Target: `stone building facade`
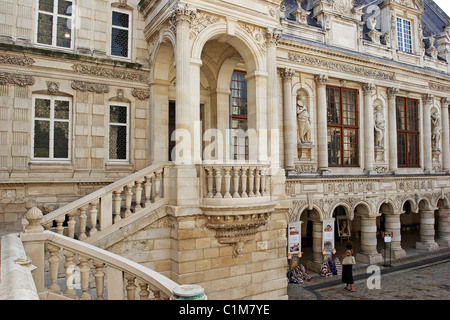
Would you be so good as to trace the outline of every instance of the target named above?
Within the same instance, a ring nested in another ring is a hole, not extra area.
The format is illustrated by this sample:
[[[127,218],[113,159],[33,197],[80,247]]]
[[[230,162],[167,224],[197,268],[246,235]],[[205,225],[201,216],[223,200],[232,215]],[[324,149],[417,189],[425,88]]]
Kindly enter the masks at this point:
[[[218,0],[214,1],[136,0],[52,0],[20,1],[1,0],[0,17],[0,222],[13,224],[20,230],[27,200],[34,200],[46,215],[151,165],[163,165],[164,202],[148,214],[89,242],[153,268],[180,283],[196,283],[202,285],[210,299],[286,298],[286,268],[293,255],[289,252],[288,224],[302,221],[302,236],[310,243],[308,269],[318,268],[323,261],[324,223],[336,224],[339,216],[351,222],[351,237],[359,242],[358,261],[377,264],[383,258],[377,247],[379,231],[392,232],[392,248],[395,259],[407,254],[402,246],[402,230],[419,228],[416,247],[427,251],[450,245],[449,204],[450,137],[449,128],[450,83],[449,78],[450,26],[448,16],[431,0]],[[146,176],[114,195],[124,207],[133,193],[139,209],[143,189],[152,183]],[[90,230],[96,230],[96,219],[91,210]],[[108,229],[104,221],[99,221],[99,232]],[[85,208],[74,219],[83,219]]]

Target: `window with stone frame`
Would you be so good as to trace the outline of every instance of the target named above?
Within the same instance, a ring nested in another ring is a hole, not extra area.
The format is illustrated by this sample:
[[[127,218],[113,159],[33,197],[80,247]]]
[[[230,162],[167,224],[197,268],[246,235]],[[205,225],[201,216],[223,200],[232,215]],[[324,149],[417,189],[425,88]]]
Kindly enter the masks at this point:
[[[358,120],[357,90],[341,88],[337,87],[327,86],[327,116],[328,162],[329,166],[355,167],[359,165],[358,152],[358,133],[359,129]]]
[[[419,139],[420,135],[419,131],[418,102],[419,101],[402,97],[396,97],[396,112],[397,134],[397,147],[398,167],[419,167]]]
[[[112,17],[111,40],[111,55],[117,57],[126,58],[130,58],[131,46],[131,14],[122,10],[112,9]]]
[[[35,160],[49,160],[53,161],[70,160],[71,111],[72,99],[68,97],[47,96],[43,95],[37,95],[33,97],[33,127],[32,144],[33,148],[31,157]]]
[[[241,71],[234,71],[232,75],[230,93],[230,102],[231,126],[233,133],[232,141],[233,145],[233,160],[249,160],[249,141],[247,133],[248,128],[247,113],[247,83],[245,79],[246,73]]]
[[[73,1],[59,0],[38,0],[37,15],[36,41],[38,44],[70,49],[73,47]]]
[[[125,103],[114,102],[109,104],[109,162],[125,162],[129,161],[129,104]]]
[[[403,52],[412,53],[412,42],[411,23],[410,21],[402,18],[397,18],[397,31],[398,49]]]

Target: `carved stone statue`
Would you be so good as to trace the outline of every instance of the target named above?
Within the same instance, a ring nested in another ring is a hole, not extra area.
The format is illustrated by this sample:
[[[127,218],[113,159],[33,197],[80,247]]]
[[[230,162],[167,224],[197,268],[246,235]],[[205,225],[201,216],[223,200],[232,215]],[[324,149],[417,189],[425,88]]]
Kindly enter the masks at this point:
[[[440,151],[439,144],[441,135],[440,122],[440,117],[438,113],[439,112],[434,112],[431,114],[432,132],[432,150],[435,151]]]
[[[374,125],[375,141],[375,147],[380,147],[380,148],[384,147],[384,143],[385,125],[385,121],[384,116],[382,111],[382,107],[379,105],[375,107]]]
[[[304,96],[300,95],[297,98],[297,119],[298,129],[297,127],[298,135],[298,144],[311,144],[311,134],[310,117],[304,102]]]

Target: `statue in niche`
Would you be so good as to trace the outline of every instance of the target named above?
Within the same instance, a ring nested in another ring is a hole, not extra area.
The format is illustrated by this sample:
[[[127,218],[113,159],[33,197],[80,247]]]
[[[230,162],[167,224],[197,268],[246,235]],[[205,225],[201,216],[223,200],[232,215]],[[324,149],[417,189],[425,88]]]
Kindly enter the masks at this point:
[[[439,144],[441,135],[440,122],[440,117],[437,111],[436,111],[431,114],[432,134],[432,150],[435,151],[440,151]]]
[[[302,95],[297,96],[297,122],[298,128],[297,126],[298,136],[298,144],[301,145],[307,144],[311,144],[311,131],[310,118],[304,99],[306,98]]]
[[[385,125],[385,121],[381,105],[376,105],[378,106],[375,106],[374,129],[375,133],[375,147],[379,147],[380,148],[384,147],[384,143]]]

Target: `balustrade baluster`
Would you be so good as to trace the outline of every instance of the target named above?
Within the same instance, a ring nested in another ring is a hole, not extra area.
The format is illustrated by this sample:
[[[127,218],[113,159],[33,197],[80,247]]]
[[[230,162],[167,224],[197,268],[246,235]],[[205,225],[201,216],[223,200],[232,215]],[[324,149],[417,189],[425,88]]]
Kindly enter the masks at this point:
[[[69,250],[63,249],[63,254],[65,258],[66,261],[64,265],[65,271],[66,286],[66,290],[64,291],[64,295],[72,299],[76,299],[76,292],[74,288],[73,287],[73,283],[75,272],[75,264],[73,260],[75,254]]]
[[[91,300],[91,296],[89,292],[89,277],[90,269],[88,266],[88,262],[89,262],[88,258],[81,255],[79,255],[80,265],[80,272],[81,288],[82,292],[79,298],[81,300]]]
[[[145,196],[145,207],[147,207],[151,205],[152,187],[152,180],[153,174],[145,176],[144,192]]]
[[[59,285],[57,284],[58,270],[59,260],[58,253],[60,249],[60,248],[50,244],[47,244],[47,248],[50,254],[50,258],[48,259],[49,265],[50,284],[48,288],[49,291],[58,294],[60,294],[61,289]]]
[[[205,169],[207,172],[207,190],[208,192],[206,196],[204,197],[209,198],[213,198],[213,168],[211,167],[205,167]]]
[[[98,199],[90,203],[91,208],[90,211],[90,221],[91,225],[90,234],[91,236],[97,232],[97,216],[98,212],[97,207],[99,200],[98,202]]]
[[[53,225],[53,221],[50,222],[45,224],[44,223],[44,228],[47,232],[48,231],[52,228]]]
[[[142,178],[135,181],[136,188],[135,186],[135,206],[134,211],[135,213],[141,209],[142,209],[141,203],[142,195],[142,184],[144,180]]]
[[[68,218],[68,223],[67,221],[68,229],[68,237],[73,239],[75,234],[75,226],[76,222],[75,222],[74,218],[77,213],[77,210],[73,210],[75,211],[70,212],[67,214]]]
[[[269,168],[264,168],[264,182],[263,195],[265,196],[269,195],[269,192],[268,192],[270,180],[269,173]]]
[[[247,171],[248,167],[242,167],[241,172],[241,189],[242,187],[241,197],[248,197],[248,195],[246,191],[247,189]]]
[[[249,197],[255,197],[254,188],[254,173],[255,167],[249,167],[248,183],[249,193]]]
[[[83,240],[87,238],[86,231],[86,226],[87,218],[86,211],[88,208],[88,206],[84,206],[80,208],[80,214],[79,218],[80,228],[80,233],[78,237],[79,240]]]
[[[256,197],[260,197],[261,196],[260,187],[261,177],[260,173],[261,171],[261,167],[256,167],[255,172],[255,195]]]
[[[230,189],[231,175],[230,176],[231,167],[229,167],[225,166],[224,169],[225,188],[225,190],[224,198],[230,198],[232,197],[230,193]]]
[[[55,218],[56,225],[55,232],[59,234],[63,235],[64,227],[62,226],[64,221],[65,221],[65,216],[60,216],[62,217]]]
[[[222,198],[221,187],[222,189],[222,171],[221,173],[222,168],[220,167],[216,167],[214,168],[215,172],[215,182],[216,192],[214,197],[217,198]]]
[[[131,211],[131,207],[133,194],[132,190],[134,186],[134,184],[128,184],[130,185],[126,185],[125,190],[126,188],[125,197],[125,207],[124,218],[126,218],[132,214]]]
[[[162,169],[160,169],[155,171],[155,185],[154,183],[155,189],[155,202],[161,199],[161,185]]]
[[[135,284],[135,277],[127,274],[125,277],[127,280],[126,290],[127,292],[127,299],[130,300],[135,300],[136,289],[137,287]]]
[[[113,200],[114,210],[114,223],[116,223],[122,219],[120,215],[121,213],[121,207],[122,199],[121,195],[123,191],[123,188],[119,188],[121,189],[116,190],[113,192],[114,196]]]
[[[102,262],[94,261],[94,265],[96,269],[94,276],[95,277],[96,287],[97,300],[104,300],[103,296],[104,288],[104,276],[105,274],[103,270],[104,265]]]
[[[149,300],[149,295],[150,293],[147,287],[148,287],[148,284],[140,281],[139,284],[140,288],[139,297],[140,295],[140,300]]]
[[[153,300],[161,300],[161,295],[159,290],[152,290],[153,292]]]
[[[240,198],[239,191],[239,172],[241,168],[239,167],[233,167],[233,190],[234,188],[233,198]]]

